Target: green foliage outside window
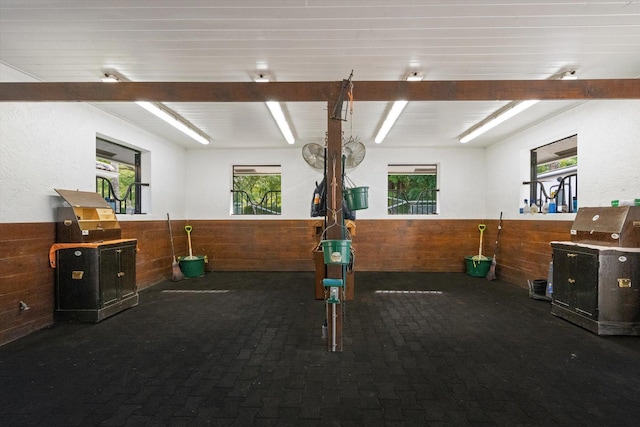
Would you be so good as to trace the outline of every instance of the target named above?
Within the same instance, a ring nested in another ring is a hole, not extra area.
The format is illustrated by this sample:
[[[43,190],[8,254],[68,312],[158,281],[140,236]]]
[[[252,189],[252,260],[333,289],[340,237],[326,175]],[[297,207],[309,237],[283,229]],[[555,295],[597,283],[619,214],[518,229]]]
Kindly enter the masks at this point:
[[[281,173],[258,174],[252,173],[244,174],[240,172],[236,173],[234,166],[233,187],[233,214],[252,215],[279,215],[281,212]]]
[[[133,166],[128,165],[120,163],[119,168],[119,186],[120,194],[124,195],[131,184],[135,183],[135,170]]]
[[[437,182],[436,167],[433,165],[433,173],[418,173],[414,172],[402,173],[392,173],[392,170],[388,175],[388,213],[392,215],[403,214],[435,214],[438,212],[437,201]]]
[[[405,194],[408,200],[416,200],[424,190],[435,190],[437,187],[437,180],[435,175],[388,175],[388,186],[389,194],[396,194],[399,192]]]
[[[281,175],[236,175],[233,179],[234,191],[243,191],[250,195],[253,201],[260,202],[266,193],[273,191],[281,191]]]
[[[577,166],[578,162],[577,156],[572,157],[548,163],[542,165],[538,165],[536,169],[537,174],[540,174],[553,171],[562,169],[574,166]]]

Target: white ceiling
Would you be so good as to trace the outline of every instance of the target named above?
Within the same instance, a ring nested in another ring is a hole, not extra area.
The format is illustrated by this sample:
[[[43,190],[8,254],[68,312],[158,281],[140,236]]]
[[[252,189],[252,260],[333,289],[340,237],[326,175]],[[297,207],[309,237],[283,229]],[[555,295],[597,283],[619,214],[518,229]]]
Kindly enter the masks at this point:
[[[358,137],[370,147],[389,104],[382,102],[358,102],[358,80],[401,80],[411,71],[422,71],[426,80],[545,79],[563,70],[576,69],[580,79],[640,77],[640,1],[392,0],[137,0],[0,0],[0,61],[45,82],[96,82],[104,72],[114,71],[132,81],[251,81],[256,72],[265,68],[276,81],[340,81],[353,72],[355,102],[353,113],[343,125],[344,132]],[[167,105],[199,127],[213,138],[208,148],[287,147],[265,105],[253,103],[173,103]],[[382,145],[387,147],[438,146],[460,147],[456,137],[506,102],[411,102]],[[319,103],[286,103],[298,149],[307,142],[323,142],[327,121],[326,105]],[[544,101],[463,147],[482,147],[576,104],[567,101]],[[176,131],[136,105],[126,103],[100,103],[101,107],[146,129],[190,148],[201,145]]]

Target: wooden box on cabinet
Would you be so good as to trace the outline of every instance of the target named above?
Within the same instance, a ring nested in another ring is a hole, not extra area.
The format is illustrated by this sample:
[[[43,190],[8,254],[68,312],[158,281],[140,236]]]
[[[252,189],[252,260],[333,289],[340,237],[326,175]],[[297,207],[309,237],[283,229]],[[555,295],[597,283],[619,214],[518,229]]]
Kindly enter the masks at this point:
[[[56,296],[54,317],[55,321],[73,321],[96,322],[138,304],[139,299],[136,282],[136,239],[91,244],[69,245],[56,251]]]
[[[571,242],[577,242],[603,246],[620,247],[630,247],[635,248],[640,247],[640,206],[622,206],[618,207],[585,207],[579,209],[571,229]]]
[[[121,229],[111,205],[104,200],[98,193],[56,189],[55,191],[62,197],[69,206],[59,207],[57,211],[56,232],[56,242],[94,242],[121,239]]]
[[[599,335],[640,335],[640,248],[618,248],[568,242],[552,242],[553,254],[553,276],[552,313]]]

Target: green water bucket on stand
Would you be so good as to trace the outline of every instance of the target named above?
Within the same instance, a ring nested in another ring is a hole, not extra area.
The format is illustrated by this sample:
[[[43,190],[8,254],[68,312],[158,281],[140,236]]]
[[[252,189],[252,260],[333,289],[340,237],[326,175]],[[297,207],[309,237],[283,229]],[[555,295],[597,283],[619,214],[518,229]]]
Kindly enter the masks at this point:
[[[360,210],[368,208],[368,187],[355,187],[353,188],[347,188],[343,189],[343,193],[347,206],[351,210]]]
[[[204,264],[208,261],[206,256],[195,256],[191,257],[179,257],[178,260],[180,268],[185,277],[189,278],[200,277],[204,275],[205,268]]]
[[[485,277],[489,271],[492,263],[492,258],[482,259],[475,259],[477,255],[475,256],[469,256],[465,257],[466,267],[466,271],[468,275],[475,277]]]
[[[351,240],[322,240],[321,245],[323,249],[324,263],[327,264],[349,264],[350,260],[350,256]]]

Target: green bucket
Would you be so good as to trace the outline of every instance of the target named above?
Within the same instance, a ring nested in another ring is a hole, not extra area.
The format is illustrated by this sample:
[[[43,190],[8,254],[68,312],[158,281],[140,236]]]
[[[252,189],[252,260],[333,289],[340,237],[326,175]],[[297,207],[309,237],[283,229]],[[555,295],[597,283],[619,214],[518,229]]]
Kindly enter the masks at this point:
[[[465,256],[466,267],[466,271],[468,275],[475,277],[486,277],[487,273],[488,273],[492,263],[492,258],[483,259],[479,260],[474,258],[475,256]]]
[[[189,257],[179,257],[178,260],[180,268],[185,277],[189,278],[200,277],[204,275],[205,268],[204,264],[208,261],[206,256],[194,256],[193,258]]]
[[[347,206],[351,210],[360,210],[368,208],[368,187],[355,187],[353,188],[347,188],[343,189],[343,193]]]
[[[350,260],[350,256],[351,240],[322,240],[321,243],[323,250],[325,264],[349,264]]]

